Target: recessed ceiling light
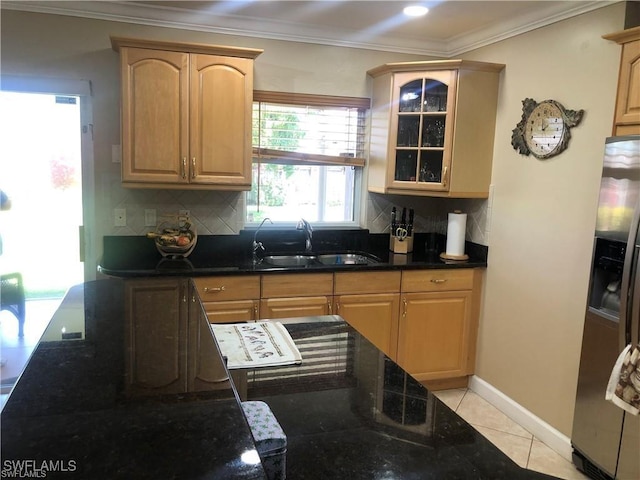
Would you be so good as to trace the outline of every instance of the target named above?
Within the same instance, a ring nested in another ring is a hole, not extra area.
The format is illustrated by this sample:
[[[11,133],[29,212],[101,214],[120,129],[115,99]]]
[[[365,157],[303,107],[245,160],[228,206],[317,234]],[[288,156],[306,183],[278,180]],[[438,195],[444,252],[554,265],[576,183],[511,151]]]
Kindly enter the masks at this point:
[[[413,6],[408,6],[403,9],[403,13],[408,16],[412,16],[414,17],[426,15],[429,11],[427,7],[420,5],[411,5]]]

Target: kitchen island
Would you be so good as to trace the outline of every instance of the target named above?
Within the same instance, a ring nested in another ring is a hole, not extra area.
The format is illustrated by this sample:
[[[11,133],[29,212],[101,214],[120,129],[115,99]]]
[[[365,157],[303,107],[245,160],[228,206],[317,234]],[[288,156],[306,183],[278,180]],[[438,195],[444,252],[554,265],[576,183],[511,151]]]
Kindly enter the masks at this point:
[[[203,311],[189,322],[189,348],[184,350],[192,367],[178,392],[132,389],[130,365],[131,351],[135,347],[127,333],[124,280],[106,279],[76,287],[60,306],[1,412],[3,478],[17,478],[38,472],[47,478],[201,478],[224,479],[266,478],[261,464],[254,461],[255,446],[239,401],[246,399],[266,401],[287,435],[287,479],[330,478],[538,479],[551,478],[519,467],[336,315],[282,320],[304,357],[300,365],[233,371],[230,377]],[[81,290],[84,298],[80,331],[69,332],[66,327],[79,310],[67,304]],[[168,371],[158,355],[158,371]]]

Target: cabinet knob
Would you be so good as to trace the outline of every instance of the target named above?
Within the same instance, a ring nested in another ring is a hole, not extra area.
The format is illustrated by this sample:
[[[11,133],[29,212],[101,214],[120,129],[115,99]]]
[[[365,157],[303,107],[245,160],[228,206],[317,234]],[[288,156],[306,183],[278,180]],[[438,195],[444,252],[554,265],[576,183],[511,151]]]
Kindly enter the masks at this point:
[[[218,287],[205,287],[204,290],[205,293],[215,293],[222,292],[226,290],[225,286],[222,286]]]

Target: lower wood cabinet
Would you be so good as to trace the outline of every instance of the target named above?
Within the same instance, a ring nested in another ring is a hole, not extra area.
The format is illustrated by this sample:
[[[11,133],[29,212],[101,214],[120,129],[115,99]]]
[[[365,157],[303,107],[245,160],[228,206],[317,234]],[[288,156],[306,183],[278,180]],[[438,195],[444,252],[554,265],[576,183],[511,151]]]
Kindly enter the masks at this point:
[[[195,291],[190,286],[190,280],[170,278],[134,279],[125,281],[126,317],[125,344],[125,391],[132,396],[173,394],[226,388],[228,378],[224,367],[216,357],[215,344],[211,331],[203,320],[205,314]]]
[[[254,321],[260,318],[259,312],[260,298],[260,276],[242,276],[197,277],[192,279],[210,323],[229,323],[245,321]]]
[[[220,376],[212,360],[203,354],[211,349],[199,348],[211,333],[200,320],[205,314],[210,323],[224,323],[270,319],[338,314],[376,346],[419,381],[436,381],[464,378],[474,372],[482,277],[482,269],[436,269],[432,270],[409,270],[321,273],[295,273],[198,277],[192,280],[176,278],[134,279],[126,281],[126,295],[128,310],[126,340],[128,347],[127,360],[127,385],[132,394],[147,394],[152,392],[175,393],[197,389],[215,388]]]
[[[405,271],[402,278],[401,309],[398,333],[398,348],[397,363],[419,381],[435,380],[462,377],[472,374],[475,366],[476,343],[479,313],[481,282],[480,271],[473,269],[451,269],[449,270]]]
[[[324,315],[334,314],[333,307],[333,273],[315,273],[313,274],[296,274],[266,275],[262,276],[262,292],[260,306],[260,318],[269,319]]]
[[[334,287],[334,297],[335,313],[343,318],[390,358],[395,360],[397,353],[397,340],[400,296],[399,292],[401,275],[401,271],[385,272],[340,272],[335,274]]]

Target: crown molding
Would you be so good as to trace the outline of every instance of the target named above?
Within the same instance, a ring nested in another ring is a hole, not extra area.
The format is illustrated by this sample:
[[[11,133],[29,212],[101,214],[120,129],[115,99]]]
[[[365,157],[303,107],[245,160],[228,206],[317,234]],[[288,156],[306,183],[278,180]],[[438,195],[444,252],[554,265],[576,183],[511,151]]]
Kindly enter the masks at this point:
[[[443,41],[433,40],[420,40],[396,37],[391,35],[377,35],[370,41],[371,34],[367,33],[367,39],[362,38],[366,34],[343,29],[323,27],[309,24],[286,22],[222,12],[191,11],[183,8],[120,1],[112,2],[78,1],[20,1],[2,0],[0,4],[2,9],[70,16],[136,24],[205,32],[228,35],[353,48],[449,58],[600,8],[618,3],[618,0],[605,0],[585,2],[567,9],[565,2],[540,2],[541,7],[536,11],[499,24],[469,32]]]

